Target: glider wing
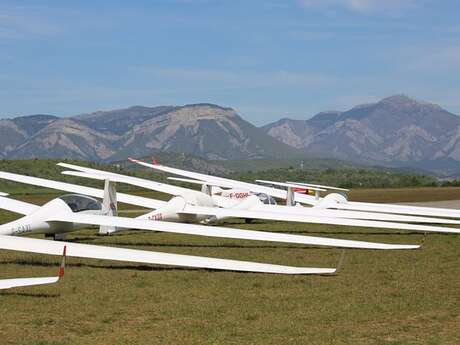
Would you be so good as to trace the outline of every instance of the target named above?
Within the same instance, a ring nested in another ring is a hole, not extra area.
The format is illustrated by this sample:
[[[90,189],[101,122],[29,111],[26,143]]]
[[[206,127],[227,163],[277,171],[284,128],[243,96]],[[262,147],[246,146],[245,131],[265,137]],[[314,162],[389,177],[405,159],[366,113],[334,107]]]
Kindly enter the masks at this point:
[[[128,229],[132,228],[135,229],[194,235],[223,238],[264,241],[301,244],[350,248],[375,249],[418,249],[419,245],[398,245],[345,240],[298,235],[285,234],[259,231],[244,230],[231,228],[209,226],[146,220],[122,217],[116,217],[70,213],[52,216],[48,221],[74,222],[75,223],[110,226]]]
[[[67,183],[34,177],[5,172],[0,172],[0,178],[12,181],[53,189],[64,191],[72,193],[82,194],[102,199],[104,196],[104,191],[96,188],[87,187],[79,185]],[[140,197],[122,193],[117,193],[117,200],[124,203],[154,209],[160,208],[166,204],[166,202],[149,198]]]
[[[52,255],[60,255],[64,244],[67,248],[67,256],[84,258],[119,261],[140,263],[213,269],[222,270],[268,273],[287,274],[333,274],[337,270],[330,268],[320,268],[298,267],[276,265],[252,262],[220,259],[204,257],[174,254],[121,248],[91,245],[66,242],[60,242],[30,238],[10,236],[0,236],[0,249]]]
[[[0,209],[8,210],[8,211],[24,215],[27,215],[32,213],[38,210],[40,207],[36,205],[29,203],[13,199],[8,198],[4,196],[0,196]]]
[[[233,217],[240,218],[259,219],[287,221],[307,223],[336,225],[349,226],[366,227],[416,231],[429,232],[452,233],[460,233],[460,229],[413,224],[409,224],[368,220],[354,219],[312,216],[305,216],[299,215],[274,213],[255,211],[206,207],[193,206],[187,205],[182,213],[194,214],[213,215],[217,217]]]

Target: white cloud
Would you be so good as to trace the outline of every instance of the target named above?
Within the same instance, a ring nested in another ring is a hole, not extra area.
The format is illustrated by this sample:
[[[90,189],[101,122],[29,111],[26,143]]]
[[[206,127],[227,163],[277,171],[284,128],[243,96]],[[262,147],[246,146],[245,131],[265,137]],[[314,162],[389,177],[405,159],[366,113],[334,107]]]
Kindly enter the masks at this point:
[[[421,0],[299,0],[299,3],[304,7],[308,9],[315,8],[324,9],[337,8],[344,8],[355,12],[362,13],[387,12],[396,13],[416,5]]]

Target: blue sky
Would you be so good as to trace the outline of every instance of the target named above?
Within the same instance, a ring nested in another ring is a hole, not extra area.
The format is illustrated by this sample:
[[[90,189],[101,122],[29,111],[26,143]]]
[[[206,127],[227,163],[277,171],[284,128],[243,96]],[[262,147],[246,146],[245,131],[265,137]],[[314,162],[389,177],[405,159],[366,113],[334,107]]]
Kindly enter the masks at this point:
[[[176,105],[205,102],[234,107],[244,117],[259,125],[284,117],[305,119],[322,110],[344,110],[360,103],[371,102],[392,94],[403,93],[419,99],[434,102],[455,113],[460,113],[460,2],[453,0],[283,0],[250,1],[228,0],[74,1],[2,1],[0,5],[0,117],[41,113],[65,115],[137,105]]]

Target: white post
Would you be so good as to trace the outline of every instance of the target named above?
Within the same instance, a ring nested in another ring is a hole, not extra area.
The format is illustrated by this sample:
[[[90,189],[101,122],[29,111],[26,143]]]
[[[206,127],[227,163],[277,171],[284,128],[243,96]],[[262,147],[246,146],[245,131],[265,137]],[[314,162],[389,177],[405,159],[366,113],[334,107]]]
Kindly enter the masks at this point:
[[[116,191],[116,183],[106,179],[105,182],[104,190],[103,209],[104,215],[111,216],[117,216],[118,214],[117,198]],[[113,226],[107,226],[101,225],[99,229],[99,234],[104,235],[109,235],[117,231],[117,228]]]
[[[320,191],[316,190],[315,193],[315,199],[318,200],[320,199]]]
[[[294,191],[292,187],[288,187],[287,192],[286,205],[289,206],[294,206],[295,204],[294,195]]]

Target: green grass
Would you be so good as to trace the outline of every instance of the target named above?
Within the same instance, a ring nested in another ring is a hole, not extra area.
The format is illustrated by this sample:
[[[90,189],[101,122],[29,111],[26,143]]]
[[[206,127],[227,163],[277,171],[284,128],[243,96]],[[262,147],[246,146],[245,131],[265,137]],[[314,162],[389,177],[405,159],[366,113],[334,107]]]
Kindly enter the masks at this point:
[[[459,235],[429,234],[422,250],[389,252],[360,250],[347,250],[342,272],[336,276],[283,276],[176,268],[68,258],[66,276],[59,285],[16,289],[0,292],[0,344],[50,345],[65,344],[313,344],[460,344],[460,294]],[[335,249],[306,248],[301,246],[219,239],[147,232],[125,232],[109,237],[98,237],[92,229],[70,234],[70,240],[84,243],[114,245],[139,249],[304,266],[335,267],[342,251]],[[352,229],[330,226],[259,222],[249,225],[230,220],[226,226],[294,233],[394,243],[418,243],[422,238],[421,234],[398,233],[384,230]],[[0,277],[13,277],[51,275],[56,272],[59,258],[2,251],[0,255]],[[16,215],[0,211],[0,223],[14,219]],[[33,196],[44,202],[52,196]]]
[[[334,167],[321,167],[309,166],[304,169],[300,169],[294,166],[289,168],[267,168],[261,171],[250,171],[243,173],[238,173],[230,177],[254,183],[254,180],[259,179],[274,181],[289,181],[310,183],[333,186],[344,188],[395,188],[418,187],[431,187],[444,186],[435,177],[422,175],[413,173],[404,173],[398,170],[380,167],[355,167],[338,164]]]

